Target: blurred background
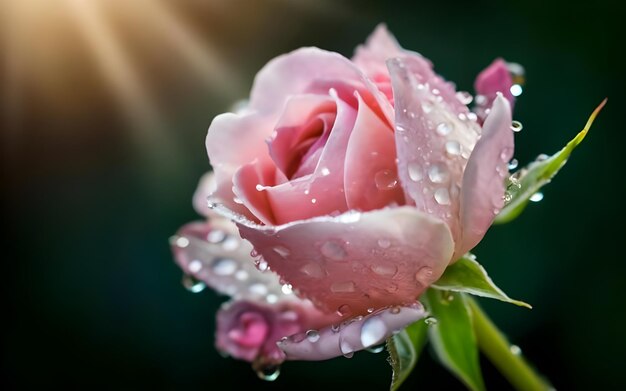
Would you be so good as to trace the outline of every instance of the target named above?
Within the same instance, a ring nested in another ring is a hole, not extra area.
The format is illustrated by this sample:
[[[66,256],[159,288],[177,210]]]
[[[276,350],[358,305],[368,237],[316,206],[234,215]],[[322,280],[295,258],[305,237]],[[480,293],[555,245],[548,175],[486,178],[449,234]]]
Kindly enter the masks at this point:
[[[619,246],[624,242],[624,181],[621,177],[623,146],[624,69],[617,56],[623,51],[623,30],[617,7],[608,0],[581,2],[512,1],[508,2],[274,0],[6,0],[2,3],[1,162],[3,246],[3,282],[2,387],[13,389],[47,386],[179,389],[209,389],[247,387],[258,389],[290,389],[304,387],[386,389],[391,375],[383,354],[360,353],[350,360],[342,358],[320,363],[287,363],[274,384],[258,380],[248,364],[221,357],[213,347],[214,315],[223,298],[208,290],[198,294],[189,293],[180,285],[181,273],[172,261],[167,239],[181,225],[197,218],[190,205],[198,178],[209,168],[203,141],[211,119],[247,95],[255,73],[274,56],[304,46],[316,46],[349,56],[379,22],[385,22],[404,47],[421,52],[433,61],[438,72],[470,92],[474,76],[498,55],[525,66],[527,81],[514,115],[525,127],[516,137],[516,157],[523,165],[542,152],[554,153],[582,128],[589,115],[605,96],[610,100],[585,141],[551,185],[544,189],[545,200],[533,205],[514,223],[493,228],[475,252],[498,284],[512,296],[534,304],[532,311],[494,302],[481,301],[492,317],[557,389],[624,389],[626,266]],[[426,351],[404,389],[464,389]],[[510,388],[486,361],[483,368],[489,389]]]

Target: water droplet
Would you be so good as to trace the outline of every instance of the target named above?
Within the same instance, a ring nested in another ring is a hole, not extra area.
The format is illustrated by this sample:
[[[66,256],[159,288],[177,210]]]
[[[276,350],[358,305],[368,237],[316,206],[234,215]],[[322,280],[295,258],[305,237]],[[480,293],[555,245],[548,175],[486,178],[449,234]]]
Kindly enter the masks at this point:
[[[380,238],[382,239],[378,239],[377,244],[378,242],[378,246],[384,249],[389,248],[391,244],[391,241],[388,239]]]
[[[185,237],[179,237],[175,239],[175,245],[180,248],[186,248],[190,243],[189,239]]]
[[[248,287],[248,291],[253,294],[255,295],[262,296],[266,295],[268,293],[268,289],[264,284],[260,283],[254,283]]]
[[[486,96],[482,95],[476,95],[475,100],[476,105],[481,106],[481,105],[485,105],[487,102],[488,101]]]
[[[375,174],[375,183],[377,188],[381,190],[389,190],[395,188],[397,185],[398,181],[397,177],[393,171],[387,169],[379,171]]]
[[[446,152],[451,155],[456,156],[460,155],[461,151],[461,147],[459,142],[452,140],[446,142],[445,147]]]
[[[321,172],[322,176],[328,176],[330,174],[330,170],[327,168],[325,167],[321,169]]]
[[[345,304],[338,307],[337,314],[340,316],[345,316],[351,313],[351,308],[349,305]]]
[[[422,168],[418,162],[410,162],[407,167],[410,179],[417,182],[423,179],[423,173]]]
[[[399,314],[401,311],[401,307],[399,306],[394,306],[390,308],[389,312],[393,314]]]
[[[269,304],[273,304],[277,302],[278,300],[278,296],[275,294],[269,294],[266,296],[266,300]]]
[[[401,124],[400,126],[399,124],[395,126],[396,131],[401,133],[406,131],[406,127],[405,129]]]
[[[428,175],[431,182],[436,183],[444,183],[448,181],[450,176],[446,166],[440,163],[436,163],[431,166],[428,171]]]
[[[331,325],[331,330],[334,334],[335,333],[339,332],[341,328],[340,324],[335,324]]]
[[[421,106],[424,113],[429,113],[431,112],[433,108],[432,104],[431,104],[427,102],[423,102]]]
[[[543,200],[544,196],[543,193],[539,192],[536,192],[528,199],[533,202],[538,202],[542,200]]]
[[[508,167],[509,170],[514,170],[518,167],[519,163],[517,159],[513,159],[509,162]]]
[[[445,136],[449,134],[452,130],[452,126],[445,122],[441,122],[443,123],[439,123],[436,128],[437,133],[443,136]]]
[[[361,342],[364,347],[368,347],[376,345],[382,341],[386,335],[387,331],[387,327],[385,323],[381,318],[377,316],[373,316],[365,320],[362,326],[360,338]]]
[[[473,112],[469,112],[468,114],[467,112],[467,118],[471,121],[475,122],[479,119],[478,118],[477,114]]]
[[[269,265],[267,261],[263,258],[262,257],[255,261],[255,264],[258,270],[262,272],[265,272],[269,270]]]
[[[203,265],[201,261],[196,259],[191,261],[188,266],[188,270],[193,273],[195,273],[199,272],[202,268]]]
[[[415,279],[420,283],[423,285],[429,285],[432,281],[433,272],[432,268],[428,267],[429,266],[424,266],[417,271],[415,275]]]
[[[458,119],[462,121],[466,121],[468,119],[466,114],[464,113],[459,113],[457,117],[458,117]]]
[[[435,191],[434,195],[435,201],[441,205],[448,205],[451,203],[450,198],[449,192],[447,188],[440,188]]]
[[[227,251],[233,251],[235,250],[239,247],[240,243],[239,239],[233,236],[229,236],[223,241],[222,246],[222,248]]]
[[[206,238],[209,243],[211,243],[215,244],[223,242],[226,238],[226,233],[223,231],[218,230],[220,229],[215,229],[213,230],[207,234]]]
[[[473,99],[472,95],[468,92],[464,91],[460,91],[456,93],[456,97],[462,104],[467,105],[471,103]]]
[[[308,330],[306,333],[306,337],[309,342],[313,343],[317,342],[320,338],[320,335],[318,331],[316,330]]]
[[[388,264],[382,263],[380,264],[376,264],[371,266],[371,270],[375,273],[381,276],[387,277],[391,277],[395,275],[397,272],[397,266],[393,264]]]
[[[279,377],[280,373],[280,366],[276,365],[270,365],[255,370],[255,372],[260,379],[267,381],[274,381]]]
[[[416,118],[416,114],[414,112],[410,111],[409,110],[408,115],[409,117],[413,119]]]
[[[286,295],[289,295],[293,293],[293,288],[291,284],[283,284],[281,288],[282,293]]]
[[[378,345],[367,348],[366,349],[368,352],[376,354],[381,352],[385,349],[385,345],[383,344],[379,344],[381,345]]]
[[[235,273],[235,278],[240,281],[244,281],[248,279],[249,275],[249,273],[245,270],[240,270]]]
[[[515,132],[520,132],[523,128],[523,126],[521,122],[514,120],[511,125],[511,130]]]
[[[440,94],[440,90],[436,88],[433,88],[431,92],[433,93],[431,94],[438,95]]]
[[[291,253],[289,249],[287,247],[278,245],[280,246],[275,246],[273,249],[273,251],[279,255],[284,258],[287,258]]]
[[[193,293],[198,293],[202,291],[206,288],[206,284],[202,281],[197,279],[192,276],[188,275],[184,275],[182,279],[182,283],[185,288],[189,291]]]
[[[326,241],[320,248],[321,253],[327,258],[331,260],[337,261],[341,261],[346,257],[347,253],[343,246],[340,242],[334,241]]]
[[[240,198],[236,197],[233,197],[233,201],[237,204],[243,204],[243,202]]]
[[[510,352],[514,355],[520,355],[522,352],[521,348],[519,346],[515,345],[511,345],[510,348]]]
[[[221,276],[225,276],[232,275],[236,271],[238,267],[237,262],[229,258],[216,258],[211,265],[211,269],[214,274]]]
[[[352,281],[339,281],[331,284],[330,288],[331,292],[336,293],[350,293],[355,291],[355,283]]]
[[[550,157],[546,154],[540,154],[540,156],[539,154],[535,160],[536,162],[540,162],[548,159]]]
[[[300,269],[303,273],[312,278],[320,278],[324,277],[325,274],[322,268],[318,263],[312,262],[305,265]]]
[[[316,198],[312,198],[311,201],[312,204],[315,204],[317,202]]]
[[[513,96],[516,97],[520,96],[522,94],[523,90],[522,86],[518,84],[515,84],[510,87],[510,91]]]
[[[340,350],[344,356],[344,357],[349,358],[353,357],[354,351],[355,350],[348,341],[347,341],[343,338],[340,337],[339,346],[340,344]]]
[[[259,184],[258,183],[255,187],[257,191],[262,191],[266,188],[263,185]]]
[[[428,317],[423,321],[427,324],[425,325],[431,326],[435,325],[439,322],[438,321],[436,318],[432,317]]]

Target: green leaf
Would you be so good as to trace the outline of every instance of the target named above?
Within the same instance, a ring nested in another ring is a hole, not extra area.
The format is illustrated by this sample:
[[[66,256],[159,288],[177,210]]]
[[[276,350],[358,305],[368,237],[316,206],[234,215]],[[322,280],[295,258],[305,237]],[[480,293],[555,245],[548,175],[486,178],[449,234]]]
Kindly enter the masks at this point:
[[[522,301],[512,299],[496,286],[488,275],[486,271],[475,259],[474,255],[469,253],[447,268],[439,280],[432,284],[432,287],[441,290],[448,290],[458,292],[463,292],[475,295],[499,300],[528,308],[532,308],[530,305]]]
[[[584,139],[597,115],[606,103],[606,98],[594,111],[589,118],[583,130],[560,151],[548,158],[537,160],[517,172],[510,177],[507,184],[507,203],[494,220],[494,224],[499,224],[506,223],[516,218],[524,209],[532,196],[538,192],[540,188],[550,182],[567,161],[572,152]]]
[[[425,344],[427,339],[427,327],[424,321],[420,320],[407,327],[407,328],[387,339],[387,349],[389,353],[388,361],[392,367],[392,381],[390,387],[390,391],[396,391],[411,373],[417,361],[418,356]]]
[[[441,363],[463,382],[470,390],[480,391],[485,389],[479,363],[479,354],[470,311],[467,305],[465,295],[460,293],[432,289],[428,289],[422,297],[428,309],[435,320],[431,320],[428,329],[429,338]]]

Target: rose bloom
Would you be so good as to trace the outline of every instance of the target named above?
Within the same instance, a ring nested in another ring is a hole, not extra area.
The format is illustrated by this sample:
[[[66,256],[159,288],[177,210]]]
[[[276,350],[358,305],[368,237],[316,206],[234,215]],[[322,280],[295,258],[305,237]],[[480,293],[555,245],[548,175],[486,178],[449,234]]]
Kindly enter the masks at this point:
[[[326,359],[382,343],[387,336],[426,315],[416,299],[450,264],[475,246],[482,238],[504,203],[506,168],[513,152],[511,76],[503,59],[494,61],[476,80],[477,103],[470,112],[471,94],[460,92],[434,72],[431,63],[421,55],[402,49],[383,25],[378,27],[364,46],[358,47],[352,61],[338,54],[314,48],[303,48],[271,60],[257,75],[246,108],[217,116],[209,128],[206,144],[214,174],[202,181],[193,203],[209,220],[182,228],[174,246],[177,261],[186,273],[233,297],[218,315],[217,346],[237,358],[272,365],[287,359]],[[244,242],[235,237],[233,220]]]

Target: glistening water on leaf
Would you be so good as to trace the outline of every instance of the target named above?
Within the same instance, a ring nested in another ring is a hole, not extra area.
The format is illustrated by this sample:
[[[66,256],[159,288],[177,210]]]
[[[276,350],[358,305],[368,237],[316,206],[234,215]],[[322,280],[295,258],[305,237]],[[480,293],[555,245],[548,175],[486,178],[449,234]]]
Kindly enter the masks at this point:
[[[479,353],[471,316],[464,294],[455,292],[432,289],[428,289],[422,297],[427,309],[437,321],[429,324],[428,330],[429,338],[441,363],[463,382],[468,388],[474,391],[485,390],[479,363]]]
[[[532,308],[530,305],[522,301],[512,299],[496,286],[488,275],[486,271],[475,259],[474,255],[469,253],[448,267],[438,281],[433,284],[432,287],[441,290],[445,290],[468,293],[474,295],[491,298],[524,307]]]
[[[392,368],[392,379],[390,387],[391,391],[397,390],[411,373],[416,363],[420,353],[427,341],[427,324],[422,320],[414,323],[398,333],[387,339],[386,347],[389,353],[388,360]]]
[[[514,174],[509,179],[507,185],[507,192],[506,199],[508,203],[500,212],[494,221],[494,224],[500,224],[509,222],[517,217],[524,209],[533,195],[537,193],[540,188],[550,182],[553,178],[567,161],[572,152],[582,141],[585,137],[598,114],[607,102],[605,98],[600,105],[595,109],[589,118],[583,130],[562,149],[550,157],[536,160]]]

